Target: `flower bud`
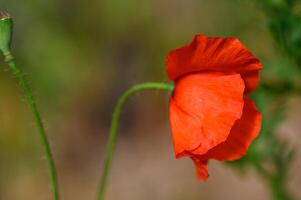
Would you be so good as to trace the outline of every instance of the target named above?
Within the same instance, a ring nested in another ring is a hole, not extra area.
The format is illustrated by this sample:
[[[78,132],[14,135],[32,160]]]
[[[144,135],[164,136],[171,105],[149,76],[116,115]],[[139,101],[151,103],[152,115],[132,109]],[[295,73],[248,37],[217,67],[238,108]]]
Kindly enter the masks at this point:
[[[0,12],[0,52],[1,50],[3,54],[5,54],[9,53],[10,49],[10,46],[12,37],[13,21],[9,14],[5,12]]]

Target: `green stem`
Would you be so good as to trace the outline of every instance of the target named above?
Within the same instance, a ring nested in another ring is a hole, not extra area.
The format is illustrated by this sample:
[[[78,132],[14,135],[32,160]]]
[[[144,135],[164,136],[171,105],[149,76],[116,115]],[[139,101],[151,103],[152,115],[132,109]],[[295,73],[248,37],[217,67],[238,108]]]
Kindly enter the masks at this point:
[[[97,199],[100,200],[104,200],[105,198],[105,194],[107,186],[108,178],[110,171],[113,157],[116,146],[117,136],[117,131],[119,123],[119,121],[122,109],[129,97],[140,91],[147,90],[156,89],[168,91],[172,91],[174,87],[172,84],[162,83],[155,83],[151,82],[149,83],[144,83],[136,85],[133,86],[123,93],[123,94],[119,99],[114,109],[110,128],[110,132],[107,145],[105,159],[103,167],[102,175],[100,181],[99,189]]]
[[[17,66],[15,60],[11,54],[10,52],[5,52],[7,53],[4,53],[5,58],[5,62],[8,64],[10,69],[16,77],[22,90],[32,112],[34,116],[35,123],[38,129],[42,145],[44,148],[45,153],[47,160],[50,178],[51,180],[51,187],[53,194],[53,198],[54,200],[58,200],[59,198],[58,185],[57,175],[56,171],[55,164],[47,137],[45,129],[39,112],[36,104],[33,97],[30,89],[21,71]]]

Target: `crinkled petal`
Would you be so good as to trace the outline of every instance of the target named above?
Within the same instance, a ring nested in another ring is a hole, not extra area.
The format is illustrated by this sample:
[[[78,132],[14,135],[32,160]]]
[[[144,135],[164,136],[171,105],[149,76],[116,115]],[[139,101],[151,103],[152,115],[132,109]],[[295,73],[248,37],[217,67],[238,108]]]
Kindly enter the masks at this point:
[[[261,69],[261,65],[260,61],[253,56],[248,50],[238,39],[234,38],[207,37],[203,35],[196,35],[192,42],[190,44],[178,49],[172,51],[168,54],[166,62],[167,70],[170,79],[175,80],[180,77],[189,73],[203,71],[211,71],[229,73],[245,73],[250,72],[257,71]],[[247,81],[246,86],[246,90],[251,90],[254,88],[249,88],[249,85]]]
[[[191,157],[191,158],[193,161],[196,167],[196,172],[198,179],[203,181],[207,180],[209,176],[208,169],[207,164],[208,166],[208,161],[206,160],[201,160],[196,157]]]
[[[196,154],[203,154],[212,148],[225,141],[229,135],[234,122],[241,117],[244,103],[243,97],[244,91],[244,82],[239,74],[226,75],[218,73],[195,73],[183,77],[176,82],[176,86],[172,97],[170,101],[170,122],[176,156],[179,157],[184,156],[185,152],[193,151]]]
[[[240,158],[246,154],[248,148],[251,143],[258,135],[260,131],[262,117],[260,112],[258,112],[254,104],[251,100],[245,99],[245,103],[241,119],[237,120],[232,128],[229,136],[226,141],[220,144],[214,148],[208,151],[206,155],[205,154],[205,159],[209,159],[211,158],[223,161],[226,160],[235,160]]]

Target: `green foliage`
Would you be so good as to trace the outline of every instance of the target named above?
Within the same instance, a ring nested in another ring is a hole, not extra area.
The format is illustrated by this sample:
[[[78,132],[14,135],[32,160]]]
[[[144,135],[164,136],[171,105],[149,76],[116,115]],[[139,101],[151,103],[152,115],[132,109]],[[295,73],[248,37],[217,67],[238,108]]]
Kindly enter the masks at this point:
[[[289,56],[301,69],[301,16],[297,13],[296,9],[297,1],[295,0],[255,0],[262,8],[267,15],[269,20],[269,28],[274,39],[285,54]]]
[[[247,155],[242,159],[234,163],[234,166],[238,167],[243,170],[250,167],[254,168],[263,179],[265,179],[270,188],[273,199],[278,200],[289,200],[293,199],[292,195],[287,191],[286,186],[290,164],[294,156],[294,152],[288,144],[280,139],[275,132],[277,126],[285,117],[286,103],[289,96],[301,93],[300,85],[301,67],[301,16],[295,12],[297,3],[295,0],[252,0],[259,5],[268,18],[268,24],[270,32],[275,42],[280,49],[281,55],[277,60],[265,62],[263,71],[261,84],[256,93],[252,96],[263,115],[263,122],[260,136],[251,147]]]

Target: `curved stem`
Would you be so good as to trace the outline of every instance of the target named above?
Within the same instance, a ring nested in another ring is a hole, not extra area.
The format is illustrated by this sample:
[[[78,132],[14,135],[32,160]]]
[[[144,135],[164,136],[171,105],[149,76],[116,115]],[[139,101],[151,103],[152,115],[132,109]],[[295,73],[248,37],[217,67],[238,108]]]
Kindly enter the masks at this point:
[[[113,157],[116,145],[117,137],[117,131],[119,123],[120,115],[123,107],[127,101],[129,97],[140,91],[147,90],[156,89],[168,91],[172,91],[174,87],[173,86],[172,84],[162,83],[158,83],[150,82],[148,83],[144,83],[136,85],[133,86],[123,93],[123,94],[119,99],[114,109],[110,128],[110,132],[107,145],[105,159],[103,167],[103,171],[101,176],[98,194],[97,199],[100,200],[104,200],[105,196],[105,192],[107,187],[108,178],[110,171]]]
[[[54,200],[58,200],[59,198],[58,185],[57,175],[56,171],[55,164],[47,137],[45,129],[39,112],[36,104],[29,87],[25,80],[25,79],[21,71],[17,66],[15,60],[9,51],[8,53],[4,53],[5,58],[5,62],[8,64],[10,69],[16,77],[22,90],[27,101],[29,105],[30,109],[34,116],[35,123],[38,129],[42,145],[44,148],[45,153],[47,160],[50,178],[51,180],[51,187],[53,194],[53,198]]]

